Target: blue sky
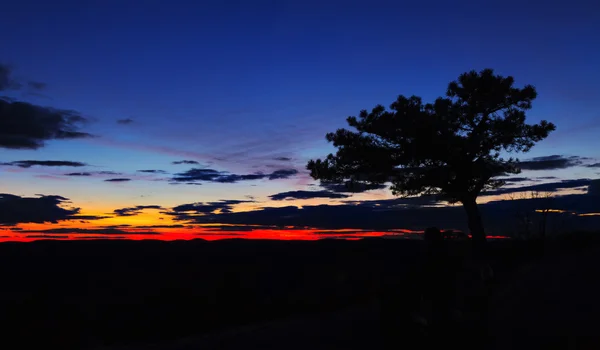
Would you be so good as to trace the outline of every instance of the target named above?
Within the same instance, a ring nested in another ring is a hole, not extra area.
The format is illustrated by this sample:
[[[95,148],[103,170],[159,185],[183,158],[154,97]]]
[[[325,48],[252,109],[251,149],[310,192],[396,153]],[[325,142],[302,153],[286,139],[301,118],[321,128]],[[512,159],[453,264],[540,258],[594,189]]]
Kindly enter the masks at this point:
[[[324,134],[344,125],[345,118],[377,104],[389,105],[399,94],[420,95],[427,101],[444,94],[447,84],[465,70],[493,68],[500,74],[514,76],[517,85],[534,84],[540,94],[528,118],[533,123],[545,118],[557,124],[557,131],[522,158],[553,155],[600,158],[600,116],[596,105],[600,90],[600,47],[595,44],[600,33],[600,10],[593,1],[488,1],[423,1],[410,3],[394,1],[92,1],[44,1],[22,0],[2,4],[0,62],[12,64],[15,76],[47,83],[42,93],[13,95],[34,103],[76,110],[93,120],[85,128],[99,138],[71,141],[49,142],[45,148],[34,151],[2,150],[2,162],[27,159],[81,161],[91,166],[73,171],[116,171],[131,177],[140,169],[159,169],[173,174],[192,167],[170,163],[188,158],[221,171],[244,174],[289,167],[299,170],[298,176],[279,180],[195,186],[172,186],[158,176],[121,183],[106,183],[97,177],[57,180],[72,169],[31,167],[18,173],[3,170],[0,191],[19,195],[58,194],[69,198],[78,206],[110,207],[155,203],[168,206],[192,202],[242,198],[249,195],[269,203],[267,196],[283,191],[308,189],[309,180],[304,169],[307,159],[323,156],[333,150],[324,140]],[[561,179],[598,177],[596,168],[574,167],[551,172],[536,172],[536,176],[556,176]],[[389,193],[377,192],[359,198],[389,197]],[[127,118],[134,120],[129,125],[116,122]],[[273,161],[279,157],[288,157],[291,161]]]

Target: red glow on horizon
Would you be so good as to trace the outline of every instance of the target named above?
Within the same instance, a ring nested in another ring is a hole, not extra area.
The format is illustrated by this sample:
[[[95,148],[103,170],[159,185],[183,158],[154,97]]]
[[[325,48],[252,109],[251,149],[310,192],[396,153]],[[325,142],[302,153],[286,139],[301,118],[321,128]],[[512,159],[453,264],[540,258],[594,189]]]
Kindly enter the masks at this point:
[[[230,230],[221,230],[208,227],[198,227],[194,228],[166,228],[156,231],[145,229],[126,228],[120,229],[124,234],[114,233],[107,234],[90,232],[78,232],[74,228],[72,233],[62,232],[25,231],[6,229],[0,231],[0,242],[28,242],[45,239],[62,240],[118,239],[125,240],[158,240],[167,241],[201,239],[211,241],[225,239],[258,239],[281,240],[305,240],[338,239],[356,240],[371,237],[410,238],[419,236],[423,231],[413,231],[400,229],[387,231],[358,230],[354,229],[325,230],[311,229],[294,229],[293,227],[281,229],[274,229]],[[488,236],[489,239],[504,239],[509,237],[501,236]]]

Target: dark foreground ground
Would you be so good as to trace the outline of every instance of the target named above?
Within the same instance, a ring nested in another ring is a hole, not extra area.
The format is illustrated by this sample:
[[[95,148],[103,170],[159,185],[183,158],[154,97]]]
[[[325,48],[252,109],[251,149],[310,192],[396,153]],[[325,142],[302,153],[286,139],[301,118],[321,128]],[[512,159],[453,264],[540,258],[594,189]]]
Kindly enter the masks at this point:
[[[403,277],[417,262],[422,251],[421,241],[367,239],[359,241],[328,240],[312,242],[258,241],[243,240],[168,242],[103,241],[10,243],[0,244],[0,316],[1,348],[45,348],[78,349],[94,348],[163,349],[311,348],[316,349],[349,349],[380,348],[384,345],[379,314],[379,301],[386,285],[383,281]],[[492,311],[493,334],[507,346],[513,333],[578,335],[595,333],[597,305],[588,305],[600,292],[593,279],[600,265],[600,255],[588,253],[553,254],[550,258],[541,257],[536,244],[506,240],[490,243],[490,260],[496,272],[498,296],[493,303],[502,306]],[[555,325],[554,333],[548,333],[548,325]]]

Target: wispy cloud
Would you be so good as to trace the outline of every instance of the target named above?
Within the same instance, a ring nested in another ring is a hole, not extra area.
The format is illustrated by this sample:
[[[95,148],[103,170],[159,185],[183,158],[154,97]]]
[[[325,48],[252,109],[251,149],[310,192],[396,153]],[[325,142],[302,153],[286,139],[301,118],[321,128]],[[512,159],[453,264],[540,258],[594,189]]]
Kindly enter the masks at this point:
[[[179,161],[173,161],[172,164],[179,165],[183,164],[192,165],[196,165],[201,164],[197,161],[193,160],[183,160]]]
[[[113,178],[104,180],[106,182],[128,182],[132,180],[133,179],[127,178]]]
[[[541,170],[549,170],[564,169],[568,168],[582,165],[587,158],[577,156],[552,155],[548,156],[536,157],[519,163],[519,167],[524,170],[532,170],[536,171]]]
[[[348,198],[349,195],[324,190],[318,191],[307,191],[300,190],[296,191],[291,191],[274,194],[269,196],[270,199],[278,201],[281,200],[304,199],[323,198]]]
[[[208,202],[200,202],[180,205],[173,208],[166,214],[177,216],[184,214],[185,215],[189,215],[208,214],[213,213],[219,211],[222,213],[226,213],[231,212],[234,206],[240,204],[254,202],[251,200],[220,200],[222,201]]]
[[[516,192],[531,191],[552,192],[563,189],[569,189],[578,188],[590,185],[593,180],[585,178],[583,179],[577,179],[565,180],[554,182],[550,182],[544,183],[525,186],[506,188],[502,188],[494,190],[491,190],[485,193],[486,195],[493,194],[495,195],[512,193]]]
[[[132,235],[157,235],[161,233],[153,231],[127,231],[115,228],[96,228],[92,229],[82,228],[53,228],[55,229],[33,230],[26,230],[20,231],[25,234],[28,233],[55,234],[79,234],[102,235],[125,235],[123,236]]]
[[[179,182],[184,182],[189,183],[199,181],[204,182],[227,183],[234,183],[244,181],[267,179],[272,180],[290,178],[299,172],[294,169],[280,169],[267,174],[263,173],[245,174],[233,174],[228,172],[215,170],[216,169],[202,168],[194,168],[184,172],[176,174],[170,181]]]
[[[167,172],[163,170],[150,169],[146,169],[144,170],[138,170],[138,172],[144,173],[161,174],[166,174]]]
[[[143,210],[150,209],[154,209],[159,210],[163,209],[163,207],[158,205],[137,205],[139,206],[125,208],[117,209],[113,211],[115,215],[120,216],[134,216],[140,214]]]
[[[134,123],[134,120],[130,118],[124,118],[126,119],[121,119],[117,120],[117,123],[123,125],[128,125]]]
[[[17,166],[23,168],[29,168],[35,166],[58,167],[80,167],[87,166],[86,163],[71,161],[62,161],[50,160],[46,161],[30,160],[23,160],[21,161],[15,161],[6,163],[2,163],[1,165],[12,166]]]

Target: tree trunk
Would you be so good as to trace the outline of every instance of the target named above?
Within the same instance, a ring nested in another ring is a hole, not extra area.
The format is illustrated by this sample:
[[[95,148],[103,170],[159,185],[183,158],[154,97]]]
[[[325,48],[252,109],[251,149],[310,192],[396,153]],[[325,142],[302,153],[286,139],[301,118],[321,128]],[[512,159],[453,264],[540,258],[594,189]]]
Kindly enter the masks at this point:
[[[485,255],[484,250],[486,242],[486,237],[482,220],[478,206],[475,198],[469,198],[462,201],[462,203],[467,215],[469,229],[472,236],[473,247],[475,255],[484,257]]]

